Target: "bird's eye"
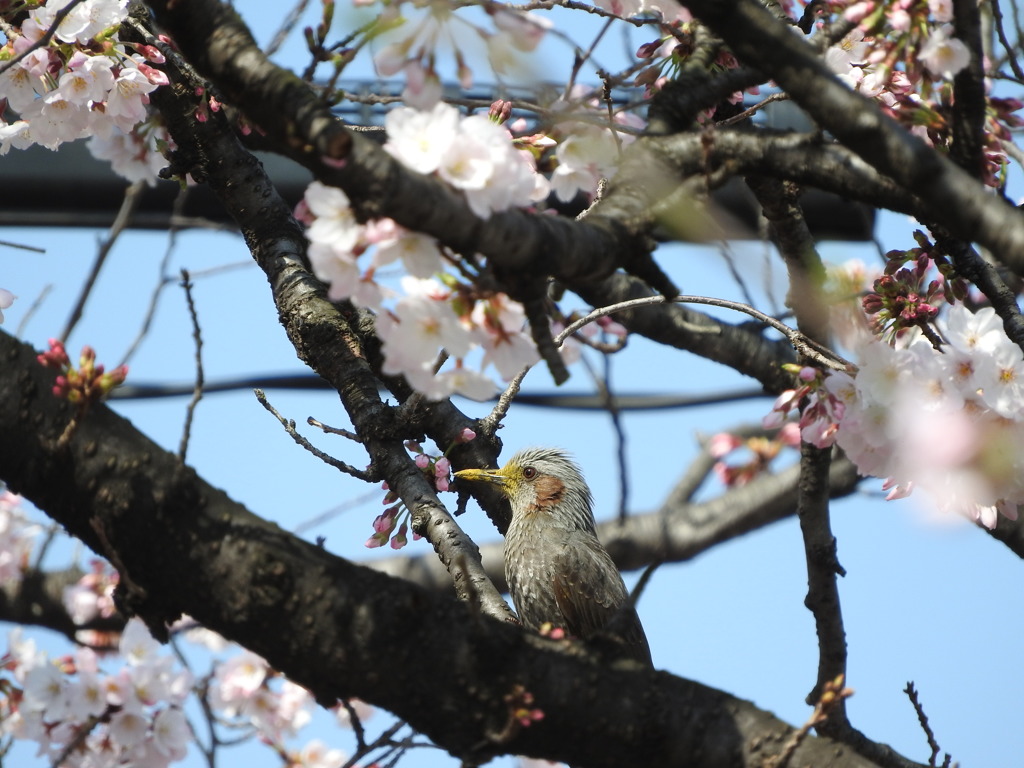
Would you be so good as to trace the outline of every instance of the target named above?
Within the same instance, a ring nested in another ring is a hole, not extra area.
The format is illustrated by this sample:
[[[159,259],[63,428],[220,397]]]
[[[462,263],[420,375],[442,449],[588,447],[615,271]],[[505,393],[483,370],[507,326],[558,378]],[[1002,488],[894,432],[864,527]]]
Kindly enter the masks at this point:
[[[528,466],[523,469],[522,474],[525,479],[529,480],[533,479],[536,475],[536,470],[533,466]]]

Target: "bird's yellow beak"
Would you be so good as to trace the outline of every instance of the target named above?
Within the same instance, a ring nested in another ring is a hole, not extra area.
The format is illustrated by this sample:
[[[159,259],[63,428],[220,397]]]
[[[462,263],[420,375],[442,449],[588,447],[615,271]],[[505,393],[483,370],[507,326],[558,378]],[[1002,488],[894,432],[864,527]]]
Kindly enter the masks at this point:
[[[502,469],[466,469],[454,473],[455,479],[476,482],[485,482],[495,486],[503,495],[507,495],[507,478]]]

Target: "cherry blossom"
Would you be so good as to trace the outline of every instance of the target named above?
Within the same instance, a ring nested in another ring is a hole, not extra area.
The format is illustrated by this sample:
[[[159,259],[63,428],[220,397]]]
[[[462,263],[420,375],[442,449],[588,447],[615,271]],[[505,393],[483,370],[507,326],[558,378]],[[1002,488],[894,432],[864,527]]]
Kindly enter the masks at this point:
[[[0,494],[0,586],[21,578],[22,574],[29,564],[28,560],[34,540],[43,529],[38,525],[31,523],[20,507],[20,497],[4,490]]]
[[[970,61],[970,52],[962,41],[952,36],[952,25],[944,25],[933,32],[931,36],[920,51],[920,60],[928,70],[946,80],[951,80],[957,73],[968,65]]]
[[[884,478],[890,499],[923,493],[937,509],[958,513],[992,528],[998,514],[1015,518],[1017,505],[1024,503],[1024,426],[1020,403],[1024,401],[1024,353],[1004,335],[997,317],[989,307],[975,313],[955,302],[936,323],[936,333],[945,342],[939,350],[921,333],[910,334],[890,344],[875,340],[864,341],[858,351],[858,370],[855,378],[843,373],[831,373],[823,388],[810,394],[801,419],[816,409],[831,416],[832,436],[863,474]]]
[[[148,118],[148,93],[169,81],[137,54],[130,55],[115,38],[120,24],[127,14],[127,0],[86,0],[70,5],[70,0],[52,0],[30,10],[19,26],[6,27],[8,41],[0,50],[0,58],[23,54],[20,60],[0,75],[0,106],[4,98],[20,119],[10,124],[0,109],[0,155],[11,147],[24,148],[34,143],[55,150],[63,143],[93,136],[89,146],[116,156],[122,154],[103,146],[115,132],[130,133]],[[115,171],[129,170],[133,180],[155,181],[154,159],[142,158],[143,152],[159,157],[153,142],[136,141],[134,162],[115,162]],[[42,45],[46,31],[57,22],[57,13],[69,9],[46,45]],[[151,46],[139,46],[156,62],[163,57]]]
[[[12,292],[6,289],[0,288],[0,324],[2,324],[4,320],[3,310],[11,307],[17,298]]]
[[[74,756],[72,764],[89,764],[88,760],[104,760],[103,764],[165,765],[185,758],[192,735],[180,707],[184,694],[192,690],[193,681],[186,670],[176,667],[176,661],[155,642],[139,619],[130,619],[125,628],[121,651],[129,652],[128,664],[112,675],[102,672],[97,655],[88,648],[79,648],[74,655],[52,660],[14,630],[9,637],[9,651],[0,670],[7,695],[0,703],[0,733],[37,742],[41,753],[52,759],[70,750],[86,761],[79,763]],[[81,740],[84,727],[89,729],[89,739]]]

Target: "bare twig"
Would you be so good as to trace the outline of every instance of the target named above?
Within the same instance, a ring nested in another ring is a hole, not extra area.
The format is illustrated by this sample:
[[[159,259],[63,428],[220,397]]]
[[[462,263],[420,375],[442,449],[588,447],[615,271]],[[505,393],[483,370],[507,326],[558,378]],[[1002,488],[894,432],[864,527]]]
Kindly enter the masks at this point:
[[[358,469],[327,454],[314,446],[303,436],[297,432],[294,420],[289,420],[284,417],[269,403],[264,392],[259,389],[255,389],[254,394],[261,405],[277,419],[288,434],[299,445],[329,465],[343,472],[366,482],[375,482],[379,479],[368,472]]]
[[[275,34],[265,51],[266,56],[272,56],[285,41],[292,31],[300,19],[308,4],[308,0],[299,0],[296,4],[286,16],[281,26]]]
[[[771,95],[754,105],[737,114],[716,123],[717,127],[727,127],[743,121],[752,116],[770,104],[781,101],[789,100],[789,95],[783,92],[779,92]]]
[[[53,289],[53,284],[46,284],[23,315],[16,329],[15,335],[19,337],[23,336],[24,331],[27,327],[30,320],[41,306],[45,299]]]
[[[912,681],[908,681],[904,693],[908,696],[918,718],[920,724],[926,736],[927,742],[931,752],[928,763],[931,766],[935,766],[940,749],[918,697],[918,693]],[[949,766],[952,757],[947,753],[944,759],[943,766]]]
[[[1015,48],[1008,39],[1004,29],[1002,12],[998,0],[991,0],[990,5],[997,35],[1001,44],[1007,52],[1007,60],[1018,81],[1024,81],[1024,72],[1017,61],[1015,53]]]
[[[157,283],[152,292],[146,313],[138,333],[127,349],[120,364],[127,364],[148,334],[153,319],[155,315],[161,293],[172,279],[168,272],[168,268],[176,243],[177,228],[173,224],[168,233],[167,245],[159,266],[159,275]],[[188,188],[186,187],[180,190],[175,198],[172,209],[172,222],[176,215],[180,213],[188,196]]]
[[[140,201],[142,192],[145,188],[145,182],[137,181],[127,188],[120,208],[106,238],[100,244],[96,259],[90,272],[86,279],[78,299],[72,310],[66,325],[60,337],[62,341],[66,342],[82,315],[86,303],[101,269],[115,242],[129,223]]]
[[[820,700],[831,682],[846,674],[847,649],[836,576],[846,575],[837,558],[836,540],[831,531],[829,512],[829,470],[832,452],[804,442],[801,446],[800,482],[798,489],[797,513],[803,538],[808,576],[808,591],[805,604],[814,616],[818,639],[819,653],[817,681],[808,697],[808,703]],[[844,706],[840,701],[829,723],[840,728],[849,727]]]
[[[13,241],[0,240],[0,246],[10,247],[15,249],[28,251],[42,254],[46,253],[46,249],[41,247],[31,246],[26,244],[11,242]]]
[[[346,438],[353,441],[362,443],[363,439],[357,434],[346,429],[333,427],[326,424],[313,417],[307,417],[307,424],[320,429],[325,433],[330,434],[335,434]]]
[[[659,296],[653,296],[630,300],[596,309],[568,326],[555,337],[555,343],[560,344],[570,335],[589,323],[601,317],[642,306],[666,303],[685,303],[702,304],[730,309],[747,314],[784,335],[796,351],[828,369],[848,371],[855,370],[855,366],[834,352],[808,338],[798,330],[791,328],[778,320],[745,304],[728,300],[699,296],[681,295],[670,299]]]
[[[195,408],[203,396],[204,376],[202,357],[202,337],[192,293],[192,284],[187,270],[183,268],[181,272],[182,282],[193,330],[192,336],[195,344],[195,355],[196,375],[193,393],[190,401],[186,409],[186,415],[179,447],[178,455],[180,462],[185,463],[187,450]]]
[[[506,415],[512,402],[520,390],[522,382],[532,366],[526,366],[512,379],[499,397],[496,405],[487,416],[480,420],[480,426],[485,435],[493,435]]]
[[[348,715],[357,743],[357,752],[364,754],[367,748],[364,729],[360,719],[354,707],[349,699],[343,699],[341,703]]]

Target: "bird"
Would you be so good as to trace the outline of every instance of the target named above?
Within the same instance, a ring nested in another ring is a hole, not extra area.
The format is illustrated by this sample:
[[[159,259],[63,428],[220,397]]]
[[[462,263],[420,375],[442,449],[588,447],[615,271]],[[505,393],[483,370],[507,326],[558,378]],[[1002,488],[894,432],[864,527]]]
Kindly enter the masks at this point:
[[[648,641],[620,572],[596,535],[592,495],[578,464],[565,450],[547,447],[533,447],[517,451],[501,469],[465,469],[454,473],[457,480],[492,484],[510,503],[513,515],[505,536],[505,576],[521,624],[537,631],[546,623],[617,657],[630,658],[651,668],[652,662]]]

